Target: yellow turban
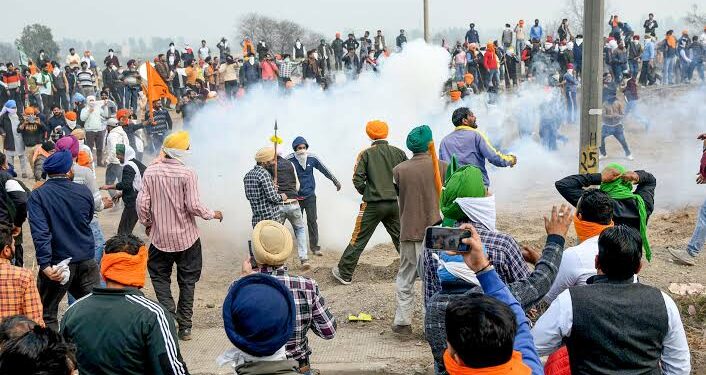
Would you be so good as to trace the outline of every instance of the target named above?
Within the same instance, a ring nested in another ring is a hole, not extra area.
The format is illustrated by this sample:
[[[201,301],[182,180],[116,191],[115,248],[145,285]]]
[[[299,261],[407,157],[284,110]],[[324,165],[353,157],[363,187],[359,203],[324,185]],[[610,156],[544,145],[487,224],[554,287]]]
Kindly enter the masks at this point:
[[[367,123],[366,128],[366,132],[370,139],[374,140],[383,139],[387,138],[389,129],[387,124],[383,121],[378,120],[374,120]]]
[[[273,160],[275,156],[275,152],[274,147],[264,147],[257,151],[255,158],[256,162],[261,163],[267,162]]]
[[[190,137],[188,131],[178,131],[167,136],[163,143],[163,147],[165,148],[181,150],[188,150],[190,143]]]

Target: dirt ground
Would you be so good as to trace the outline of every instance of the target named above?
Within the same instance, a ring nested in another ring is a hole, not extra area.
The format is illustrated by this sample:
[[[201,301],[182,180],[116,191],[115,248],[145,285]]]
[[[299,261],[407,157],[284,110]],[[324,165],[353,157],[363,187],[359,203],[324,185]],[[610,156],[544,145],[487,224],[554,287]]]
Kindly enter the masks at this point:
[[[313,269],[301,273],[294,261],[290,261],[292,272],[315,278],[327,303],[341,325],[348,328],[377,332],[383,340],[416,340],[425,344],[422,330],[420,294],[417,299],[417,308],[414,318],[414,337],[400,338],[392,334],[389,328],[393,321],[395,308],[395,295],[394,280],[399,259],[390,243],[371,244],[362,256],[353,278],[353,284],[348,286],[339,285],[331,276],[330,270],[339,260],[340,249],[324,246],[324,256],[312,258]],[[641,282],[667,290],[668,284],[690,282],[706,284],[706,261],[699,259],[694,267],[685,267],[672,263],[668,248],[684,249],[692,233],[697,216],[697,205],[704,197],[691,198],[689,204],[659,205],[649,223],[649,231],[654,257],[651,263],[646,263],[641,274]],[[202,277],[197,286],[194,310],[194,329],[222,327],[221,305],[229,284],[239,273],[241,263],[247,253],[246,239],[242,239],[243,246],[235,248],[220,239],[228,235],[220,230],[217,223],[200,222],[204,247],[204,263]],[[551,185],[543,185],[498,203],[498,229],[514,236],[519,243],[541,246],[545,238],[542,216],[555,204],[562,203]],[[706,297],[674,297],[679,303],[692,351],[693,373],[706,373]],[[649,164],[672,156],[656,147],[653,139],[637,124],[627,126],[627,133],[639,162]],[[431,356],[422,356],[410,363],[390,362],[387,373],[427,373],[431,367]],[[100,213],[100,222],[107,237],[115,233],[120,216],[121,206]],[[27,266],[35,265],[34,250],[26,226],[25,231],[25,259]],[[346,316],[360,312],[370,313],[375,318],[371,323],[350,323]],[[675,155],[673,160],[675,168],[686,162],[697,166],[699,154],[695,154],[691,160],[685,161]],[[620,154],[614,140],[608,147],[612,155]],[[148,281],[144,291],[148,296],[155,297]],[[575,244],[575,235],[572,228],[567,244]],[[657,176],[658,181],[669,178],[668,171]],[[98,180],[103,181],[104,169],[98,168]],[[138,225],[137,234],[146,239],[143,229]],[[568,134],[571,143],[576,141],[576,134]],[[178,290],[174,281],[173,292]],[[568,159],[573,166],[575,159]],[[351,212],[340,215],[355,215]]]

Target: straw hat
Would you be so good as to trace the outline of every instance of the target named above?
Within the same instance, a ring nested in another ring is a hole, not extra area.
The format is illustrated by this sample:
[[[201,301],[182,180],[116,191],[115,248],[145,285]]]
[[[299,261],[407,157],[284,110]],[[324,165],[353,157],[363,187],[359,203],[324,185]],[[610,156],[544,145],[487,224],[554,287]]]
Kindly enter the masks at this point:
[[[258,264],[276,266],[283,265],[292,253],[293,247],[293,240],[290,232],[285,226],[275,221],[269,220],[259,221],[254,228],[252,236],[253,248],[253,255]]]

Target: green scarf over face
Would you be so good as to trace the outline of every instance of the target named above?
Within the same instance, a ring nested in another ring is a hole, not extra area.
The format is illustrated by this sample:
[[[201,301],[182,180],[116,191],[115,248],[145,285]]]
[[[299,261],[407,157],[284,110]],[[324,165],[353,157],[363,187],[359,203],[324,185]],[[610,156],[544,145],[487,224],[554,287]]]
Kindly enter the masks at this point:
[[[471,165],[464,166],[458,169],[456,161],[454,157],[448,167],[446,177],[445,185],[440,198],[440,209],[444,217],[444,226],[449,226],[466,216],[455,201],[457,198],[476,197],[486,197],[486,189],[483,180],[483,175],[479,168]]]
[[[633,193],[633,186],[631,182],[619,178],[609,183],[601,183],[600,190],[606,193],[612,198],[616,200],[629,199],[635,199],[637,204],[640,221],[640,232],[645,252],[645,256],[648,261],[651,261],[652,257],[651,250],[647,236],[647,215],[645,203],[641,196]],[[626,169],[622,165],[615,163],[611,163],[606,168],[614,169],[621,173],[621,175],[625,173]]]

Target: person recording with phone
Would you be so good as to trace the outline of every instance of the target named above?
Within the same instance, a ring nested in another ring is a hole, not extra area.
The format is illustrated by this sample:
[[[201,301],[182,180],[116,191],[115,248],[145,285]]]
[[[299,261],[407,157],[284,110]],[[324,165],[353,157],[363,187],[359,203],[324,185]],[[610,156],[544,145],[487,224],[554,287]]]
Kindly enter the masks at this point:
[[[451,252],[441,251],[435,255],[439,265],[437,273],[441,289],[430,298],[426,305],[425,324],[425,336],[431,348],[438,374],[447,373],[451,374],[460,373],[446,367],[450,365],[455,369],[465,364],[478,368],[494,367],[510,360],[520,362],[508,352],[499,359],[497,347],[478,347],[466,340],[464,346],[459,346],[458,320],[449,321],[449,316],[458,313],[459,306],[481,301],[492,302],[498,306],[500,301],[510,305],[520,327],[527,332],[516,336],[514,348],[522,353],[522,362],[532,369],[532,374],[543,374],[542,368],[531,340],[527,340],[529,327],[522,328],[528,322],[525,315],[549,291],[561,262],[566,235],[572,222],[572,209],[565,204],[559,208],[553,207],[550,217],[544,217],[547,240],[543,251],[531,274],[525,279],[504,285],[496,270],[492,259],[486,251],[488,247],[473,224],[465,223],[447,232],[455,235],[468,251],[462,252]],[[468,351],[468,347],[474,347],[474,352]],[[487,295],[479,298],[479,293]],[[467,354],[459,354],[455,349]],[[478,338],[465,338],[473,340]]]

